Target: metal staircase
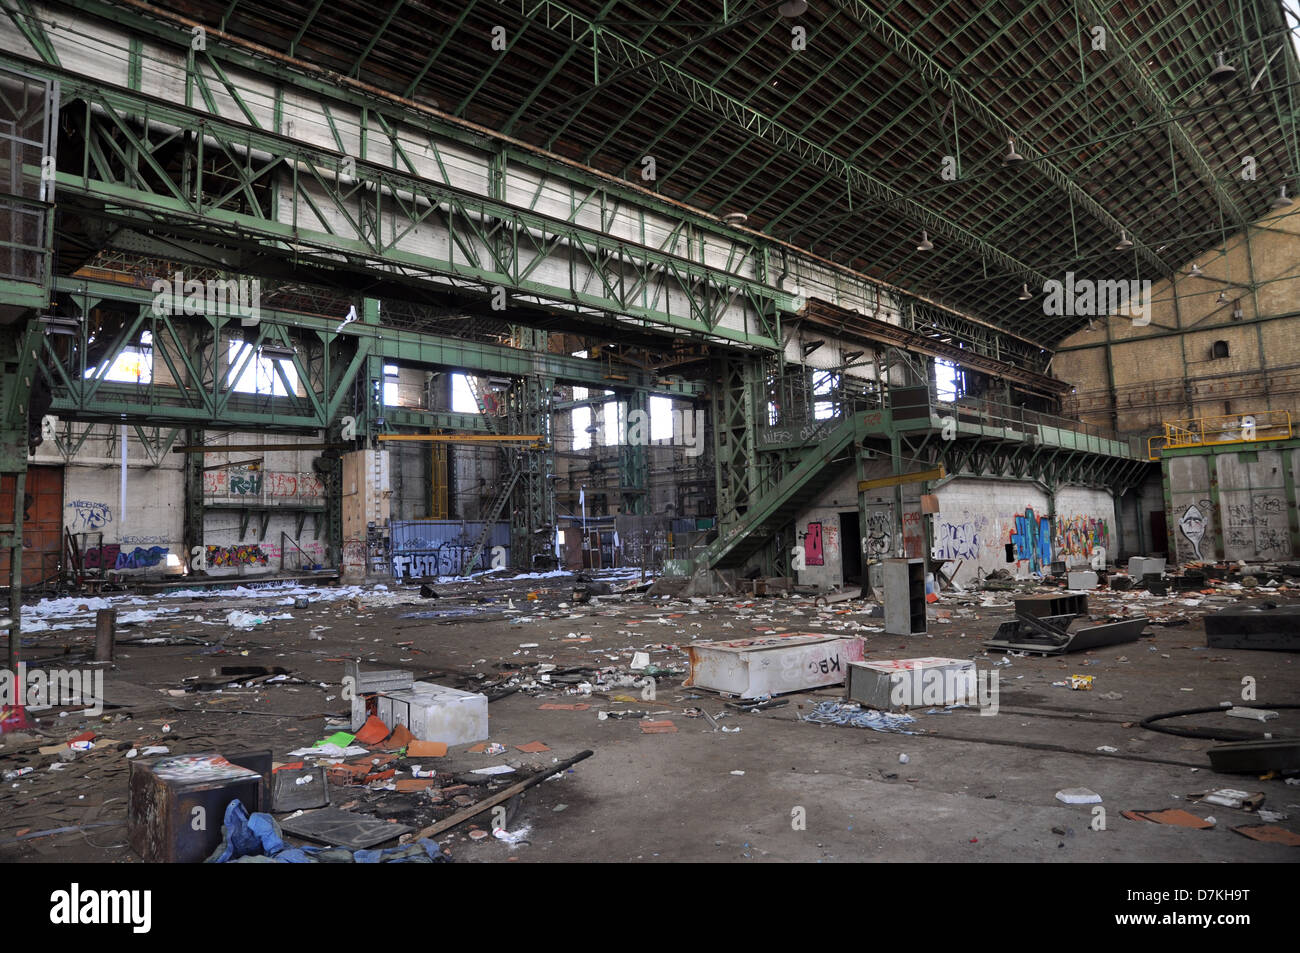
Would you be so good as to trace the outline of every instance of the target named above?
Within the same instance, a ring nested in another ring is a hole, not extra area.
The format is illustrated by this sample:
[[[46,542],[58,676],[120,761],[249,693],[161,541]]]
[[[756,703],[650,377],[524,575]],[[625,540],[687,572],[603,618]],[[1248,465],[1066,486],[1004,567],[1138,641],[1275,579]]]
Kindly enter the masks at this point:
[[[522,471],[517,469],[512,472],[503,488],[496,498],[485,516],[482,530],[468,557],[461,566],[461,575],[468,576],[490,538],[493,527],[499,519],[502,511],[507,504],[515,486],[519,480]]]
[[[793,520],[800,510],[808,506],[852,461],[844,455],[853,442],[855,431],[854,414],[845,414],[842,420],[815,445],[807,448],[799,462],[768,492],[759,498],[738,521],[721,527],[719,538],[706,548],[697,561],[699,566],[715,569],[741,566],[756,551],[764,545],[772,532]]]

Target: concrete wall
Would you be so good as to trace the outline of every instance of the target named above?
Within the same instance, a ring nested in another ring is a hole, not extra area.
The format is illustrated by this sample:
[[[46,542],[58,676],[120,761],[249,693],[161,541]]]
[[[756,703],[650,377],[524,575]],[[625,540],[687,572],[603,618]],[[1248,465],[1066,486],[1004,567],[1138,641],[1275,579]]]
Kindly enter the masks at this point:
[[[1288,560],[1298,556],[1290,528],[1300,501],[1287,495],[1286,470],[1290,468],[1293,488],[1300,473],[1300,450],[1289,449],[1173,457],[1164,462],[1168,472],[1172,512],[1168,515],[1178,563],[1222,560],[1268,561]]]
[[[187,560],[183,540],[183,456],[168,453],[155,465],[132,430],[128,427],[125,509],[121,500],[120,444],[116,444],[117,428],[99,424],[82,445],[72,464],[65,465],[63,457],[47,441],[31,459],[31,463],[64,467],[64,529],[77,536],[87,565],[133,573],[179,572]]]
[[[892,488],[869,491],[864,498],[867,528],[863,551],[870,560],[899,555],[919,557],[924,553],[927,526],[932,539],[931,558],[955,570],[958,583],[974,582],[978,574],[1005,568],[1022,577],[1044,570],[1050,561],[1086,562],[1098,546],[1105,546],[1109,561],[1117,559],[1115,502],[1107,491],[1079,487],[1061,487],[1056,496],[1054,522],[1048,496],[1041,487],[1021,481],[960,478],[938,487],[939,513],[921,513],[919,484],[903,486],[901,539],[894,516],[895,499]],[[796,543],[804,555],[805,568],[797,572],[798,583],[829,588],[844,584],[839,513],[856,509],[857,472],[849,472],[820,496],[816,504],[802,511],[795,521]],[[878,461],[866,467],[865,478],[888,475],[889,463]],[[1007,563],[1006,544],[1013,544],[1015,559]]]

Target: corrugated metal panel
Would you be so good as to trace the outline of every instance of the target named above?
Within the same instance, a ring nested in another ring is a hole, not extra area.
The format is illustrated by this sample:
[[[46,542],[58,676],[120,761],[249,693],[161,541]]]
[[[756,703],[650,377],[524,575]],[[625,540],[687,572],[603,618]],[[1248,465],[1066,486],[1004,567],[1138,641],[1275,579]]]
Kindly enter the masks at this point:
[[[484,525],[481,521],[407,520],[391,522],[393,572],[397,579],[455,575],[460,572],[463,562],[475,545]],[[505,565],[509,565],[509,523],[502,521],[494,523],[489,540],[472,571],[491,569],[493,548],[500,546],[505,550]]]

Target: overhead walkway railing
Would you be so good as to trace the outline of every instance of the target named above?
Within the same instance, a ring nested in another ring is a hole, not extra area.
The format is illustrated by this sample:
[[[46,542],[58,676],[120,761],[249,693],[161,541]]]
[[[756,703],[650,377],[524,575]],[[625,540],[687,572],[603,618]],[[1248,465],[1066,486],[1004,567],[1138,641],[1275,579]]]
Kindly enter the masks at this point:
[[[1147,443],[1149,460],[1160,460],[1163,450],[1289,439],[1294,432],[1290,412],[1283,410],[1266,410],[1255,413],[1192,418],[1164,422],[1163,433],[1150,436]]]

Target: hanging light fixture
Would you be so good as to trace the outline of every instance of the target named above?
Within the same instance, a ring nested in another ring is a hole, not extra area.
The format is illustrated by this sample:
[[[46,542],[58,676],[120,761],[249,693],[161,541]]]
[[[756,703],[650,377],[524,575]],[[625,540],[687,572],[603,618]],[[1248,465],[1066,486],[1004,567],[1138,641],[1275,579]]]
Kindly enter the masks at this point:
[[[746,213],[736,211],[726,214],[723,218],[724,223],[735,225],[740,225],[746,223],[748,218]]]
[[[928,238],[927,232],[923,228],[922,239],[916,248],[917,252],[927,252],[933,250],[933,243]]]
[[[1219,291],[1217,298],[1217,303],[1221,304],[1227,302],[1227,297],[1225,292]]]
[[[779,6],[778,11],[782,17],[789,18],[797,17],[805,13],[808,7],[806,0],[787,0]]]
[[[1223,51],[1216,52],[1216,64],[1209,74],[1209,80],[1214,83],[1219,84],[1225,83],[1232,79],[1235,75],[1236,71],[1235,67],[1225,62],[1225,55]]]
[[[1128,237],[1125,230],[1121,230],[1121,240],[1115,245],[1115,250],[1124,251],[1134,248],[1134,244]]]
[[[1280,187],[1279,195],[1271,202],[1270,207],[1273,210],[1279,210],[1283,208],[1291,206],[1293,202],[1291,198],[1287,196],[1285,184]]]
[[[1197,263],[1193,262],[1187,273],[1189,276],[1196,277],[1203,277],[1204,273]]]
[[[1022,284],[1022,290],[1017,300],[1024,301],[1032,300],[1033,296],[1030,292],[1026,284]]]
[[[1024,161],[1024,157],[1016,151],[1015,142],[1014,137],[1008,137],[1008,153],[1002,157],[1003,164],[1016,164]]]

